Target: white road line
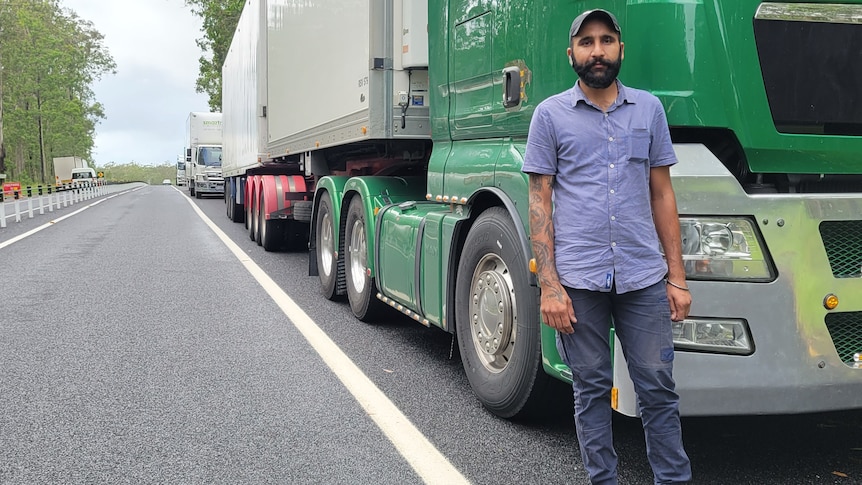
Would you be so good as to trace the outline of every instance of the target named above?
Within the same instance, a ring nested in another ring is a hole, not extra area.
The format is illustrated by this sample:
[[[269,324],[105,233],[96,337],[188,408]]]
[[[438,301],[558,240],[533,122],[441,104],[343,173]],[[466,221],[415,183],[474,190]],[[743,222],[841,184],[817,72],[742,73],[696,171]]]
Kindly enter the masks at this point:
[[[344,385],[419,476],[428,484],[453,485],[470,483],[428,440],[410,421],[288,295],[217,226],[202,211],[190,198],[186,197],[189,203],[201,218],[215,233],[260,284]]]
[[[109,199],[137,190],[144,187],[143,186],[106,196],[96,201],[75,211],[58,218],[52,220],[27,232],[3,242],[0,245],[0,250],[23,239],[41,231],[63,220],[78,214]]]

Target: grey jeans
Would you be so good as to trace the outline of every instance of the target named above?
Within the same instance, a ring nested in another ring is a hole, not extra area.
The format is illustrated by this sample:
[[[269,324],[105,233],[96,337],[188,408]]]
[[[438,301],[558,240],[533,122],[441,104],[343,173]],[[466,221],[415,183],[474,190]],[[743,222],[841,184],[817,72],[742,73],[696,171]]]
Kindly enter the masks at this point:
[[[573,383],[575,424],[583,462],[593,484],[617,484],[617,455],[613,446],[610,399],[613,376],[610,348],[610,329],[612,324],[621,343],[638,399],[646,441],[647,453],[657,484],[684,483],[691,480],[690,462],[683,448],[678,406],[679,400],[672,375],[674,357],[669,304],[664,281],[644,289],[617,295],[614,287],[609,293],[565,288],[571,299],[577,320],[573,334],[558,334],[557,345],[560,355],[573,372]]]

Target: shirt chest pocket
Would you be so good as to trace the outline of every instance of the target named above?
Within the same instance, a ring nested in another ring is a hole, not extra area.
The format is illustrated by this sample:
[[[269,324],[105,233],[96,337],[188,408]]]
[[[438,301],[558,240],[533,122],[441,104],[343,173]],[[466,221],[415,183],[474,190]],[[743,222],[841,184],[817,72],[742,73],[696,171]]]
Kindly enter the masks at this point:
[[[636,128],[633,129],[629,138],[628,149],[628,160],[631,162],[643,162],[649,160],[650,142],[650,134],[648,130],[643,128]]]

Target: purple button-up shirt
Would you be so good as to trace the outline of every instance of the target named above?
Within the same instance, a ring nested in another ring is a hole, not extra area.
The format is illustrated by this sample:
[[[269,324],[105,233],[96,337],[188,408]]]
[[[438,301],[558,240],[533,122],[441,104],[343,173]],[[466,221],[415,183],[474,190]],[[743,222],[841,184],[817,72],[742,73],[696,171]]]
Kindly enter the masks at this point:
[[[667,265],[662,255],[651,211],[649,183],[650,168],[675,164],[677,160],[671,142],[665,114],[660,101],[649,92],[625,87],[618,80],[619,96],[606,113],[587,100],[577,83],[573,88],[547,99],[538,105],[532,118],[523,165],[523,172],[556,176],[553,190],[554,210],[553,219],[555,234],[554,247],[557,270],[561,283],[567,287],[608,292],[615,283],[618,294],[645,288],[661,280],[667,272]]]

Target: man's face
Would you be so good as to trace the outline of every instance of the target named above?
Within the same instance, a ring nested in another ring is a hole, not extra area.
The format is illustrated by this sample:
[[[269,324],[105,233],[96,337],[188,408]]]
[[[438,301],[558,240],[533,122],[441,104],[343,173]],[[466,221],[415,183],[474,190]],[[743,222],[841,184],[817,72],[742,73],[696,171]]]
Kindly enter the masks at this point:
[[[601,20],[593,19],[584,23],[576,36],[572,38],[572,45],[567,51],[571,65],[583,83],[594,89],[604,89],[610,86],[618,76],[623,58],[624,46],[617,33]]]

